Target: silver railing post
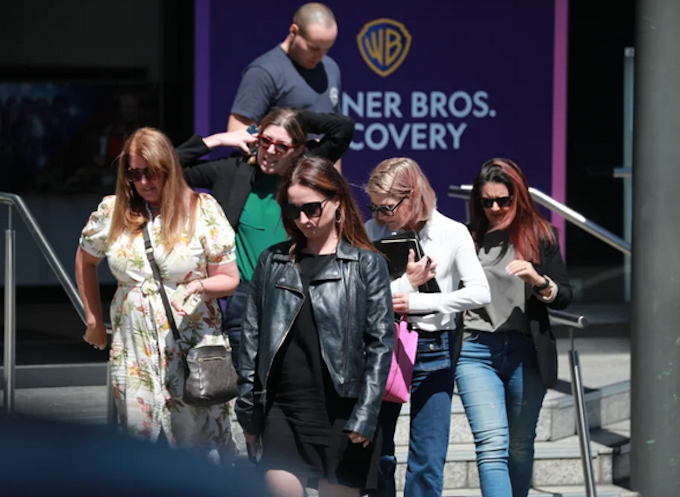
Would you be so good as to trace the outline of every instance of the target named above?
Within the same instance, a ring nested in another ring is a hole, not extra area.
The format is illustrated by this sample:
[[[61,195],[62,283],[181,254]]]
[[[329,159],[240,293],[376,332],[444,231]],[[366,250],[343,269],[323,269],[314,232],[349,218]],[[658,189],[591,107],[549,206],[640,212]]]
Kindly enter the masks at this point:
[[[107,427],[112,430],[116,430],[117,426],[117,413],[115,404],[114,399],[113,390],[112,373],[111,362],[110,358],[107,362],[106,370],[107,378],[107,408],[106,419]]]
[[[569,357],[570,361],[572,394],[574,399],[577,433],[579,440],[586,493],[587,497],[597,497],[595,479],[593,467],[590,440],[590,433],[585,402],[579,358],[578,353],[575,349],[573,328],[569,326],[569,332],[571,347]]]
[[[15,232],[12,226],[12,208],[11,204],[8,208],[8,228],[5,232],[5,260],[4,323],[4,352],[3,375],[3,391],[4,409],[6,414],[12,414],[14,410],[15,384],[15,348],[16,326],[15,265]]]

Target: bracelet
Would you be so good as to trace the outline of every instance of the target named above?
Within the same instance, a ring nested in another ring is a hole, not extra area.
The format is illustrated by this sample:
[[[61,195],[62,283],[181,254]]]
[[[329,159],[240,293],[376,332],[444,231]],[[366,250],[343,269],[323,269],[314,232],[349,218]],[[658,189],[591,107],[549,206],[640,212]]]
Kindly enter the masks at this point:
[[[198,281],[201,287],[202,295],[205,295],[206,291],[204,284],[202,279],[199,279]]]

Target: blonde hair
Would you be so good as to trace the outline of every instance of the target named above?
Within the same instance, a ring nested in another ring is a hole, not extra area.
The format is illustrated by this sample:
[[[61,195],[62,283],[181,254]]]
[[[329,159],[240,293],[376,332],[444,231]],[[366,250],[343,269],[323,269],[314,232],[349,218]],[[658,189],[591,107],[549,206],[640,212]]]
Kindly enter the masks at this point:
[[[420,167],[414,160],[404,157],[385,159],[372,172],[365,189],[367,194],[381,194],[399,198],[408,197],[411,208],[411,215],[410,222],[426,221],[431,215],[437,204],[436,195],[427,178]]]
[[[170,140],[159,130],[146,127],[135,131],[127,140],[118,158],[118,173],[116,189],[116,201],[112,217],[109,243],[114,243],[125,231],[133,235],[141,232],[142,228],[148,220],[145,202],[137,192],[133,183],[127,177],[131,154],[143,158],[148,164],[149,171],[160,176],[164,181],[161,200],[161,213],[163,217],[161,240],[166,249],[174,247],[180,241],[189,219],[188,238],[192,238],[195,226],[195,214],[198,201],[198,194],[189,188],[184,178],[180,164]]]

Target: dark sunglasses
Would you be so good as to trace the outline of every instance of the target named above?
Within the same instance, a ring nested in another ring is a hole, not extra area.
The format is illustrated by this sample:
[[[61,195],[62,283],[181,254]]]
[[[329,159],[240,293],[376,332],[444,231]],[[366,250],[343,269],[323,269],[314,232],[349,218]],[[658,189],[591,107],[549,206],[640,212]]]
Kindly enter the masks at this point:
[[[509,206],[514,196],[505,196],[507,197],[493,198],[483,198],[485,197],[480,198],[480,202],[483,208],[488,208],[486,209],[492,208],[494,203],[498,203],[498,207],[505,207]]]
[[[126,169],[126,175],[128,179],[134,182],[141,181],[142,177],[146,177],[148,181],[152,181],[158,178],[158,173],[153,172],[148,168],[143,169],[131,168]]]
[[[275,141],[263,135],[259,135],[257,139],[258,146],[267,151],[273,143],[275,152],[278,155],[285,155],[289,150],[294,149],[300,146],[299,144],[289,144]]]
[[[317,218],[322,215],[323,205],[336,194],[333,194],[322,201],[318,202],[312,202],[299,205],[289,203],[284,205],[282,208],[282,214],[285,219],[295,220],[299,219],[301,213],[304,212],[307,218]]]
[[[402,197],[394,206],[390,207],[386,205],[377,206],[371,202],[368,206],[369,210],[374,214],[379,213],[386,216],[393,217],[395,211],[399,206],[407,197]]]

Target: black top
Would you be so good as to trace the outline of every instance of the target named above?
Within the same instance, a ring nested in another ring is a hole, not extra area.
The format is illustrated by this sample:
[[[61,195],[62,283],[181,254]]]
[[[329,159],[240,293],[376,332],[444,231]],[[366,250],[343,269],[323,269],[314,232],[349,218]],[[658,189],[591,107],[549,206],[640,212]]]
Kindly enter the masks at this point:
[[[310,282],[335,254],[315,256],[303,253],[299,255],[300,274],[305,294],[305,299],[296,319],[275,360],[271,377],[273,381],[269,388],[274,392],[274,403],[288,407],[294,407],[301,416],[296,423],[303,426],[303,432],[313,437],[320,434],[318,430],[328,430],[327,408],[337,412],[341,404],[346,404],[344,418],[348,418],[354,403],[354,399],[341,399],[337,394],[322,356],[318,328],[313,313],[309,291]]]
[[[259,464],[261,470],[280,469],[311,478],[323,478],[334,484],[339,484],[359,488],[376,488],[380,454],[381,437],[378,433],[368,448],[350,442],[345,426],[356,404],[356,399],[344,398],[337,393],[322,354],[319,334],[323,332],[314,316],[310,293],[314,293],[315,279],[334,258],[336,254],[326,255],[299,254],[298,265],[304,296],[304,301],[290,330],[274,359],[268,387],[270,394],[262,438],[263,454]]]
[[[251,190],[257,168],[248,164],[248,158],[242,154],[233,154],[232,156],[211,161],[199,161],[200,157],[206,155],[210,150],[199,135],[193,135],[189,140],[175,149],[183,169],[186,180],[190,187],[210,189],[211,193],[222,207],[232,228],[237,231],[241,214]],[[349,147],[354,131],[354,122],[351,118],[337,114],[324,114],[302,111],[301,114],[306,132],[325,135],[320,141],[312,140],[306,144],[305,154],[324,157],[333,162],[337,161]]]

